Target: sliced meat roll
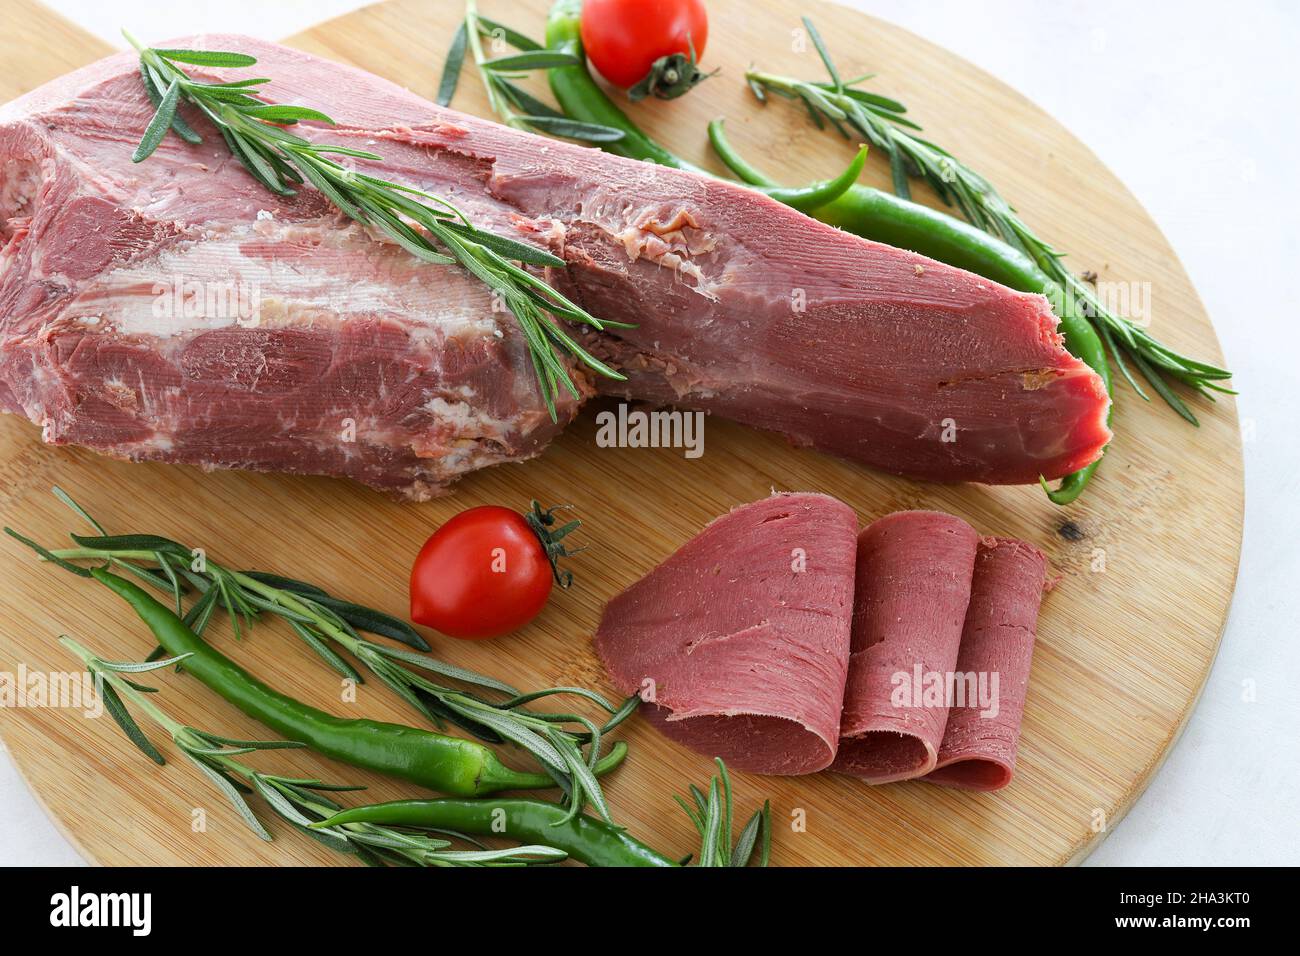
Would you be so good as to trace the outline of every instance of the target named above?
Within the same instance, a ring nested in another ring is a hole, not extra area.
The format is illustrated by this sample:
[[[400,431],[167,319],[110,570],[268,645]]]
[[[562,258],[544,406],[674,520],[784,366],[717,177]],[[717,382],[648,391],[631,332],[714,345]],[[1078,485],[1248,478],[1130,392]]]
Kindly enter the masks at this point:
[[[920,777],[935,769],[948,715],[947,699],[941,686],[935,699],[934,675],[945,677],[955,669],[969,598],[979,535],[962,519],[933,511],[896,512],[872,523],[858,537],[851,657],[844,701],[839,752],[832,769],[878,784]]]
[[[769,774],[804,774],[824,769],[835,758],[849,649],[854,582],[856,515],[847,505],[822,494],[784,494],[735,509],[717,520],[607,606],[595,638],[596,648],[619,691],[639,694],[650,704],[643,711],[666,735],[709,756],[720,756],[734,769]]]
[[[974,790],[997,790],[1007,785],[1012,778],[1046,571],[1046,558],[1039,549],[1025,542],[1003,538],[986,538],[981,542],[976,560],[957,668],[961,675],[984,681],[991,696],[981,702],[968,696],[963,705],[952,707],[934,770],[925,779],[933,783]]]

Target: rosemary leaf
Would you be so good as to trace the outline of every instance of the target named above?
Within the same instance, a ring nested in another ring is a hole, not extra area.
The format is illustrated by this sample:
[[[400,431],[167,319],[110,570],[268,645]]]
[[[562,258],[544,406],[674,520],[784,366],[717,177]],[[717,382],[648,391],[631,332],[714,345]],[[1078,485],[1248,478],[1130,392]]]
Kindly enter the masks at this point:
[[[421,651],[430,651],[430,644],[410,625],[396,617],[368,608],[333,598],[325,593],[314,598],[315,603],[331,610],[351,626],[359,630],[395,640]]]
[[[179,663],[192,655],[188,653],[165,659],[158,659],[142,662],[115,662],[96,659],[96,669],[108,671],[115,673],[145,673],[167,667]]]
[[[172,117],[171,127],[185,142],[195,145],[202,143],[201,138],[176,111]],[[141,68],[142,81],[148,97],[155,110],[162,105],[163,95],[155,84],[149,70],[142,63]]]
[[[280,740],[251,740],[225,737],[194,728],[188,726],[187,730],[195,735],[216,745],[241,748],[253,750],[296,749],[306,748],[306,744],[298,741]]]
[[[742,830],[735,847],[730,863],[734,867],[746,867],[752,855],[763,825],[763,810],[757,810]]]
[[[625,132],[615,128],[558,117],[543,115],[525,115],[518,118],[522,123],[540,132],[564,138],[588,142],[615,142],[624,138]]]
[[[334,120],[325,114],[307,107],[272,104],[263,104],[249,107],[243,110],[244,114],[253,116],[260,120],[277,123],[294,122],[303,120],[320,122],[334,125]]]
[[[31,539],[6,526],[4,532],[30,548],[43,558],[79,576],[87,578],[93,577],[89,570],[58,557],[48,550]]]
[[[451,679],[494,690],[515,697],[519,692],[509,685],[494,678],[452,665],[429,656],[372,643],[369,649],[383,656],[404,662]]]
[[[81,547],[99,551],[145,551],[162,552],[186,558],[190,558],[190,552],[177,542],[161,536],[145,534],[84,536],[73,533],[69,536]]]
[[[843,90],[844,86],[836,67],[817,29],[809,17],[805,16],[801,19],[831,79],[836,92]]]
[[[719,855],[720,829],[722,817],[718,781],[712,778],[704,813],[704,833],[697,865],[701,867],[714,867],[718,865]]]
[[[182,585],[170,563],[170,559],[163,552],[155,551],[154,555],[160,569],[166,577],[173,591],[175,612],[178,617],[183,616],[182,593]]]
[[[126,735],[143,753],[160,766],[166,763],[162,755],[143,733],[125,706],[117,692],[109,682],[101,682],[98,689],[106,709]]]
[[[240,816],[259,838],[267,842],[272,841],[272,837],[260,822],[240,792],[226,776],[211,766],[204,755],[192,753],[187,747],[184,751],[190,759],[217,787],[227,798]]]
[[[538,247],[519,241],[480,230],[457,222],[444,221],[439,224],[439,228],[451,230],[489,250],[493,251],[507,259],[512,259],[529,264],[554,267],[565,267],[564,260]]]
[[[254,774],[251,778],[251,783],[254,788],[280,816],[299,826],[306,828],[314,821],[304,815],[261,774]]]
[[[184,49],[160,49],[156,48],[152,51],[165,59],[195,65],[215,67],[241,68],[257,64],[256,58],[241,53],[221,51],[200,51]]]
[[[466,25],[463,20],[455,32],[445,60],[435,101],[441,106],[448,107],[455,95],[466,50],[467,34]]]
[[[258,581],[269,585],[280,590],[290,591],[297,594],[319,597],[329,597],[328,592],[316,586],[290,578],[266,572],[256,571],[245,571],[243,574]]]
[[[168,87],[154,115],[147,126],[140,142],[132,156],[132,161],[137,164],[149,157],[155,151],[170,127],[175,116],[180,94],[180,81],[174,79]]]
[[[332,669],[345,678],[364,685],[364,679],[355,668],[335,652],[308,627],[294,619],[288,619],[288,623],[297,635]]]
[[[549,50],[532,50],[485,61],[480,65],[485,69],[497,72],[512,72],[553,69],[578,65],[580,61],[573,54]]]
[[[479,15],[476,17],[480,33],[487,36],[498,37],[515,48],[522,51],[536,51],[544,48],[540,43],[494,20]]]
[[[896,195],[905,200],[911,200],[911,192],[906,161],[902,154],[896,151],[889,156],[893,189]]]

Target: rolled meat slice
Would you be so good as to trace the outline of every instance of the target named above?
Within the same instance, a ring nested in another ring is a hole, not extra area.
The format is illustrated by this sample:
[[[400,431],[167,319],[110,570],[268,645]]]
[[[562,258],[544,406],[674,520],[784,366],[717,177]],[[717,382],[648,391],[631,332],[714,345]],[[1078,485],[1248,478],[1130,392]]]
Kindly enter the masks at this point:
[[[707,755],[722,757],[732,768],[764,774],[804,774],[824,769],[835,758],[848,659],[854,584],[856,516],[851,508],[825,494],[782,494],[734,510],[713,522],[653,571],[607,604],[594,645],[618,690],[647,700],[643,712],[665,735]]]
[[[999,790],[1012,779],[1047,564],[1043,552],[1026,542],[1004,538],[985,538],[979,546],[956,670],[967,680],[967,698],[951,708],[935,768],[925,779],[932,783],[973,790]],[[972,676],[989,691],[973,701],[970,695]]]
[[[839,753],[831,768],[878,784],[921,777],[935,768],[948,717],[947,678],[955,670],[980,536],[962,519],[938,512],[912,511],[891,514],[872,523],[859,535],[850,660],[842,719]]]

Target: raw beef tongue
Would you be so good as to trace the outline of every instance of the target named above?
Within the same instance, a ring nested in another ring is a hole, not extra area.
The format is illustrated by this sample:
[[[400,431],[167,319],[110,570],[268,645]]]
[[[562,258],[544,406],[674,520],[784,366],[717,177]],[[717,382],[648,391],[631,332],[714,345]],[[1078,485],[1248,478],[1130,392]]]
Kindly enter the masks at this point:
[[[713,522],[648,575],[608,603],[595,639],[596,648],[619,691],[655,697],[642,711],[667,736],[741,770],[770,774],[807,774],[827,767],[835,756],[848,657],[854,581],[856,515],[846,504],[818,494],[783,494],[736,509]]]
[[[879,784],[922,776],[934,769],[948,714],[946,700],[916,699],[916,685],[929,686],[925,678],[935,674],[946,676],[955,669],[969,598],[979,536],[965,521],[947,514],[923,511],[893,513],[870,524],[858,538],[851,656],[842,717],[840,750],[832,769]]]
[[[996,707],[962,706],[951,709],[935,769],[924,778],[931,783],[976,790],[994,790],[1006,786],[1012,778],[1041,600],[1045,584],[1046,558],[1039,549],[1022,541],[1000,538],[985,538],[978,551],[957,668],[961,674],[986,675],[991,689],[992,675],[997,674]]]

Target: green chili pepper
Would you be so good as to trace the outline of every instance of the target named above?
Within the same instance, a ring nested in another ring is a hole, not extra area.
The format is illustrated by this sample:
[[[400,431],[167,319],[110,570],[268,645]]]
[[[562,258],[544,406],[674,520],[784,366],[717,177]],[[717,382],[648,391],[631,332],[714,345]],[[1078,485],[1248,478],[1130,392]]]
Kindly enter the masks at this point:
[[[1058,319],[1067,350],[1095,370],[1111,393],[1111,371],[1102,340],[1093,326],[1072,307],[1060,288],[1028,256],[967,222],[876,189],[855,184],[822,206],[788,204],[826,223],[868,239],[915,252],[1015,289],[1047,296]],[[624,132],[623,139],[598,144],[610,153],[707,175],[714,174],[671,153],[640,130],[597,84],[586,66],[580,38],[581,0],[558,0],[552,6],[546,28],[547,47],[576,55],[580,64],[549,69],[548,78],[553,93],[568,118],[616,128]],[[740,157],[725,139],[720,119],[709,125],[710,140],[719,157],[741,180],[781,201],[780,187]],[[1041,483],[1055,504],[1068,504],[1080,495],[1101,459],[1064,478],[1056,491]]]
[[[502,764],[491,749],[479,743],[406,726],[363,719],[342,719],[311,707],[267,686],[202,640],[169,608],[133,583],[98,567],[89,573],[123,599],[134,609],[168,653],[174,656],[187,655],[183,670],[250,716],[289,739],[306,745],[321,754],[351,765],[388,774],[440,792],[469,798],[505,790],[550,788],[556,783],[549,775],[517,772]],[[626,745],[619,741],[594,770],[598,775],[615,768],[626,754]]]
[[[565,851],[570,857],[592,867],[673,867],[679,864],[630,836],[625,831],[584,814],[568,819],[568,810],[558,805],[529,799],[432,799],[396,801],[345,810],[311,826],[318,828],[357,823],[365,823],[447,830],[482,836],[501,836],[523,844],[541,844]]]
[[[801,187],[783,187],[772,185],[760,189],[776,201],[802,212],[808,213],[833,203],[852,190],[865,165],[868,149],[864,144],[848,168],[837,177]]]

